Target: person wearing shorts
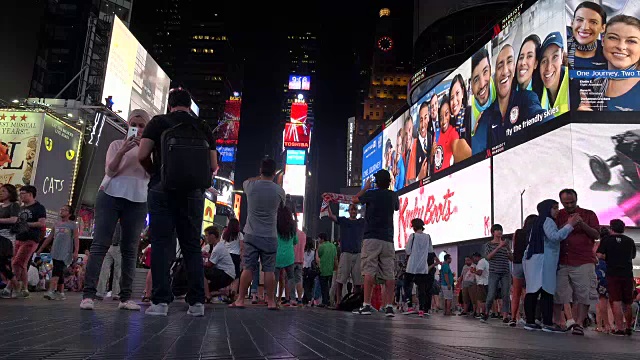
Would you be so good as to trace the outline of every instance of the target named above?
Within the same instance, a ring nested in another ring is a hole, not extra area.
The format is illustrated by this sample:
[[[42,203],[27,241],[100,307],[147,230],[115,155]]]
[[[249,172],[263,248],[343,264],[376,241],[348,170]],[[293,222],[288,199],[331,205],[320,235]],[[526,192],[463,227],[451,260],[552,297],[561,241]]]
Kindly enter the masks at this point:
[[[363,306],[353,313],[364,315],[371,315],[371,302],[374,285],[377,279],[385,281],[383,300],[385,304],[385,316],[390,317],[395,316],[392,304],[393,300],[395,281],[393,270],[394,270],[395,251],[393,242],[394,236],[394,229],[393,218],[394,212],[399,210],[399,199],[397,194],[389,189],[391,185],[391,176],[387,170],[380,170],[374,174],[376,188],[374,190],[372,178],[367,180],[364,187],[353,199],[354,204],[362,203],[366,206],[365,218],[364,237],[361,253],[361,264],[364,277],[364,297]]]
[[[631,307],[633,300],[634,285],[632,260],[636,257],[636,248],[634,240],[623,234],[625,229],[625,225],[623,221],[619,219],[615,219],[610,222],[609,235],[603,237],[597,250],[598,257],[606,261],[606,272],[607,288],[614,316],[615,324],[617,329],[612,334],[618,336],[632,336],[633,318]],[[623,329],[623,316],[626,323],[626,329]]]
[[[336,284],[336,293],[338,294],[336,304],[338,307],[342,291],[343,285],[347,283],[348,279],[351,278],[356,292],[359,291],[362,285],[361,260],[361,251],[365,219],[357,217],[358,213],[358,207],[354,204],[349,205],[349,218],[343,217],[336,217],[332,212],[329,206],[329,218],[334,222],[340,226],[340,253]]]
[[[474,287],[474,291],[478,309],[480,310],[477,316],[479,318],[486,314],[484,313],[485,309],[485,303],[487,298],[489,278],[489,262],[485,259],[484,259],[480,253],[477,252],[472,255],[473,261],[475,265],[470,271],[475,274],[476,285]]]
[[[260,176],[248,179],[242,185],[247,198],[247,217],[244,229],[244,269],[240,278],[240,286],[238,295],[234,303],[229,306],[235,308],[243,308],[249,286],[252,281],[254,272],[258,271],[258,260],[262,261],[262,271],[265,272],[264,277],[266,299],[269,309],[277,309],[275,301],[275,265],[278,242],[277,235],[277,217],[279,208],[284,207],[285,201],[285,193],[282,187],[274,182],[277,166],[275,160],[266,158],[262,161],[260,169]]]
[[[577,204],[577,192],[572,189],[565,189],[560,192],[559,197],[564,208],[558,212],[556,222],[559,228],[564,226],[572,215],[577,213],[582,220],[575,227],[566,240],[561,242],[559,265],[557,273],[556,290],[554,298],[554,310],[555,322],[560,325],[565,323],[562,318],[563,305],[573,303],[573,318],[575,322],[572,334],[577,335],[584,335],[583,323],[587,316],[590,303],[598,300],[597,287],[597,277],[595,271],[595,258],[593,251],[595,240],[600,237],[599,222],[597,216],[593,211],[581,208]]]
[[[12,284],[12,291],[17,297],[28,298],[30,295],[28,289],[28,267],[32,256],[36,250],[39,242],[42,236],[43,229],[46,225],[46,211],[45,207],[35,200],[37,193],[35,186],[28,185],[22,187],[19,192],[20,199],[23,204],[18,215],[19,221],[26,222],[28,229],[16,235],[16,241],[14,247],[14,255],[12,259],[12,270],[15,275]]]

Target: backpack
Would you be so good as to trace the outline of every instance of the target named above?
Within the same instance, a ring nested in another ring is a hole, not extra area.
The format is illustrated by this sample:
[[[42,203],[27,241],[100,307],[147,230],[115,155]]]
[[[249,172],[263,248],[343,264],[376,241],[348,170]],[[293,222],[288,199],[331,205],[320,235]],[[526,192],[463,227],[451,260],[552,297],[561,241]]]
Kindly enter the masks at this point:
[[[348,311],[350,312],[354,310],[358,309],[363,305],[364,299],[364,295],[362,291],[355,292],[349,293],[342,298],[339,305],[338,310],[343,311]]]
[[[170,114],[167,118],[174,123],[179,121],[177,124],[164,131],[161,136],[161,181],[165,190],[180,190],[187,191],[210,188],[212,181],[210,146],[207,137],[205,123],[195,118],[188,121],[173,120]]]

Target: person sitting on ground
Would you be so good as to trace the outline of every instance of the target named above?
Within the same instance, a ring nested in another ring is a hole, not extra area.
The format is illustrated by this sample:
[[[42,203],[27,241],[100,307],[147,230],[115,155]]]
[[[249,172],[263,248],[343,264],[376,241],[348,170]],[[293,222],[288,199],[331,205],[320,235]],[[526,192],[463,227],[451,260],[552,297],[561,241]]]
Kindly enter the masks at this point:
[[[206,302],[211,302],[212,292],[215,292],[228,286],[234,281],[236,276],[234,263],[230,254],[224,243],[220,241],[220,231],[214,226],[210,226],[205,229],[205,240],[212,247],[208,261],[204,264],[205,270],[204,269],[205,284],[204,289]]]

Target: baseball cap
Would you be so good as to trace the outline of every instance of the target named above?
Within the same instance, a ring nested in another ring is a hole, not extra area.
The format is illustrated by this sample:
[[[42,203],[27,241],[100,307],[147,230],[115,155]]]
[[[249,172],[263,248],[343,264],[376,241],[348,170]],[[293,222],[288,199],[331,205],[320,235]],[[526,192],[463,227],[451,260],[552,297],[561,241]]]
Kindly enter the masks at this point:
[[[391,178],[390,174],[387,170],[381,169],[374,174],[374,179],[375,177],[376,182],[380,182],[380,181],[384,182],[385,180],[390,182]]]
[[[541,49],[541,53],[542,53],[551,45],[556,45],[562,49],[564,48],[563,41],[563,39],[561,33],[556,31],[549,34],[547,36],[543,42]]]

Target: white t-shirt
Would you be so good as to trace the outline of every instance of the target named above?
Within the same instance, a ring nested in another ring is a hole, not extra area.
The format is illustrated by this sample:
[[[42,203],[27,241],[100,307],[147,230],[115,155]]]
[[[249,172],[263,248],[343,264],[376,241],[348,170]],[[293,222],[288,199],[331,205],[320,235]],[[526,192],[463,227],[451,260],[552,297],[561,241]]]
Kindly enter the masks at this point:
[[[210,256],[210,262],[214,264],[218,268],[233,278],[235,278],[235,267],[229,252],[221,240],[213,249]]]
[[[244,241],[243,234],[238,232],[238,236],[236,240],[234,241],[229,242],[225,242],[225,245],[230,254],[240,255],[241,250],[240,247],[240,241]]]
[[[489,262],[485,259],[483,258],[479,260],[479,261],[476,265],[476,271],[481,270],[482,270],[482,275],[477,275],[476,273],[476,283],[479,285],[488,285],[489,279]]]
[[[310,268],[312,263],[315,258],[315,252],[313,251],[305,251],[304,254],[303,268]]]

